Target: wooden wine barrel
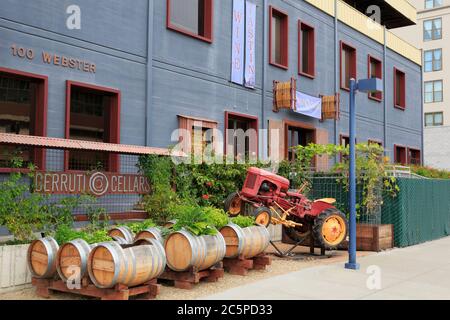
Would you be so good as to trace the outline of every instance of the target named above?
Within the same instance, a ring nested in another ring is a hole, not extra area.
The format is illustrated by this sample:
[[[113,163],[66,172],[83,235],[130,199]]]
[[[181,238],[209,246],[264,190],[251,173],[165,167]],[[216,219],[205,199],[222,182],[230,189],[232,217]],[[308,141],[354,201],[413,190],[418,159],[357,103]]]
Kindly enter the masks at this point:
[[[135,238],[135,241],[139,239],[155,239],[159,241],[160,243],[164,243],[164,240],[160,229],[156,227],[152,227],[147,229],[146,229],[138,233]]]
[[[72,241],[71,241],[64,244],[60,247],[57,253],[56,260],[56,265],[57,271],[59,275],[63,281],[67,281],[69,277],[77,276],[81,280],[87,273],[87,263],[89,254],[91,251],[97,244],[89,245],[85,240],[81,239],[77,239]]]
[[[91,252],[88,259],[88,272],[91,280],[98,288],[112,288],[117,284],[121,284],[130,287],[142,284],[152,279],[156,278],[164,271],[166,264],[166,260],[163,247],[159,242],[153,239],[145,239],[149,244],[138,245],[124,249],[116,242],[112,242],[102,243],[96,246]]]
[[[125,245],[129,244],[124,238],[117,236],[113,236],[111,237],[113,240],[114,241],[121,245]]]
[[[267,228],[262,226],[254,226],[242,228],[235,224],[232,223],[221,228],[220,232],[224,237],[226,244],[226,251],[225,258],[234,258],[241,256],[244,258],[251,258],[263,252],[268,246],[270,242],[270,234]]]
[[[108,235],[111,237],[120,237],[124,239],[129,244],[131,244],[132,243],[134,239],[134,235],[132,231],[126,226],[118,226],[112,228],[108,231]]]
[[[56,274],[56,257],[59,247],[55,239],[51,237],[48,237],[33,241],[30,245],[28,249],[27,256],[28,267],[32,275],[37,278],[53,278]]]
[[[226,249],[225,241],[223,237],[219,232],[215,235],[195,236],[185,230],[172,233],[168,236],[165,242],[165,249],[167,260],[167,264],[169,268],[175,271],[185,271],[192,267],[196,267],[199,270],[204,270],[214,265],[223,260]]]

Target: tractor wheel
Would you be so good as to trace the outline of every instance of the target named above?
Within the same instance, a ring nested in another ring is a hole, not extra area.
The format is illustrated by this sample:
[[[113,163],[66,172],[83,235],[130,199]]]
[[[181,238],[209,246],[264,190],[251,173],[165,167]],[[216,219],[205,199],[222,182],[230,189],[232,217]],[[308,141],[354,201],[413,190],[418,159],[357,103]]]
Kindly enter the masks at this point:
[[[234,217],[244,212],[244,203],[237,192],[232,192],[226,199],[224,203],[224,208],[226,213],[227,212],[230,217]]]
[[[271,221],[271,212],[269,208],[265,207],[258,207],[260,208],[256,208],[251,214],[254,218],[255,216],[255,222],[260,225],[266,227],[267,227],[270,225]]]
[[[326,249],[336,249],[346,238],[348,229],[348,225],[347,220],[344,214],[335,208],[329,208],[320,213],[314,222],[313,229],[313,233],[315,241],[322,247]]]

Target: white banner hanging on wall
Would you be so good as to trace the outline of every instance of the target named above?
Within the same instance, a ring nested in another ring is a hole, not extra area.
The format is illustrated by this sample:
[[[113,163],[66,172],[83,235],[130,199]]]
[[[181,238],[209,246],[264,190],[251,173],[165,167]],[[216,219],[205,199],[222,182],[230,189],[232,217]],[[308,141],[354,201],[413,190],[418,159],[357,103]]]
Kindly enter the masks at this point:
[[[244,81],[244,51],[245,49],[244,45],[245,37],[245,0],[233,0],[233,15],[232,32],[233,30],[232,39],[232,60],[231,77],[231,81],[237,84],[242,85]]]
[[[244,85],[250,88],[254,88],[256,79],[255,73],[256,69],[255,64],[255,51],[256,23],[256,4],[250,1],[246,1],[246,32],[245,47],[246,51],[245,64],[245,81]]]
[[[309,116],[314,118],[321,119],[322,117],[322,100],[323,99],[307,95],[297,91],[296,94],[296,102],[295,107],[293,110],[294,112]]]

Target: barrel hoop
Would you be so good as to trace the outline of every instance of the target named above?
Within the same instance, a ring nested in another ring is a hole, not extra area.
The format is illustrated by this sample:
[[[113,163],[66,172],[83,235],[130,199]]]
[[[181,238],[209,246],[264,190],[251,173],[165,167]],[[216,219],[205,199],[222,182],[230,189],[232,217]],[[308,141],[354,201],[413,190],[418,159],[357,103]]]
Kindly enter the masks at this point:
[[[52,244],[55,245],[56,243],[55,249],[58,250],[59,248],[58,244],[56,242],[53,238],[48,237],[43,239],[42,238],[42,242],[45,248],[46,248],[48,260],[47,261],[47,270],[43,277],[48,277],[52,275],[52,266],[55,261],[55,255],[52,249],[54,248],[50,245]]]
[[[189,264],[189,265],[193,266],[194,265],[198,262],[198,258],[196,254],[195,254],[197,251],[197,242],[195,241],[193,241],[193,236],[186,230],[184,229],[179,231],[178,232],[186,237],[191,247],[191,253],[192,251],[191,260]]]
[[[159,276],[163,271],[164,270],[167,263],[167,260],[164,248],[162,244],[160,242],[156,241],[152,241],[153,244],[158,252],[160,257],[161,257],[160,267],[158,271],[159,274],[156,276]]]
[[[237,235],[238,239],[238,244],[237,255],[231,258],[237,257],[237,256],[241,255],[245,247],[246,243],[246,238],[244,232],[242,228],[236,224],[232,223],[226,226],[229,227],[235,231]]]
[[[209,236],[201,236],[197,237],[197,243],[198,243],[201,250],[199,253],[198,257],[199,263],[204,263],[206,259],[207,255],[207,247],[206,238]],[[210,237],[212,237],[211,235]]]
[[[219,236],[220,243],[220,247],[218,251],[219,253],[220,251],[217,262],[222,261],[226,253],[226,244],[225,239],[221,233],[219,231],[217,234],[218,238]]]
[[[131,267],[132,267],[131,272],[131,276],[130,281],[135,279],[137,270],[136,265],[136,257],[131,247],[129,250],[129,252],[132,260]]]

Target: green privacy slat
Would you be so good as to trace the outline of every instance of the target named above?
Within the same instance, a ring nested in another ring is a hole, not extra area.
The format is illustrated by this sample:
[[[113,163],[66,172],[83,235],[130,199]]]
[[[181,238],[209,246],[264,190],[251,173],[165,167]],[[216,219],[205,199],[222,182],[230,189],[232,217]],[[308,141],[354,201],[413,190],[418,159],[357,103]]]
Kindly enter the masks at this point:
[[[398,182],[400,189],[398,197],[394,198],[384,195],[384,204],[382,208],[382,223],[394,225],[395,246],[399,247],[405,247],[441,238],[450,235],[450,181],[444,180],[428,180],[410,179],[400,178]]]

